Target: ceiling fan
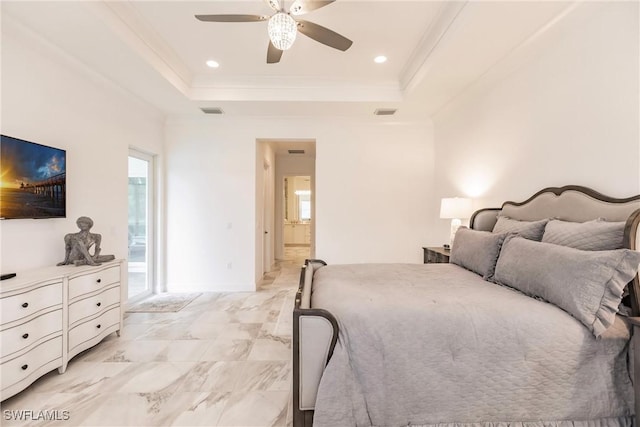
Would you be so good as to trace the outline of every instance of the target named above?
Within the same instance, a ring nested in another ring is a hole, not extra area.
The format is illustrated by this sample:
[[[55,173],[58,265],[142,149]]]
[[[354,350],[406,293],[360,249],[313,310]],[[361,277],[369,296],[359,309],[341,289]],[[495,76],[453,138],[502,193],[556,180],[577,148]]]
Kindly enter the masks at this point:
[[[278,63],[282,57],[283,51],[289,49],[295,40],[298,31],[316,41],[344,52],[352,45],[352,41],[329,29],[309,21],[293,18],[292,16],[299,16],[333,3],[336,0],[295,0],[287,13],[284,7],[284,0],[264,0],[276,12],[272,15],[220,14],[212,15],[194,15],[198,20],[206,22],[259,22],[268,20],[268,30],[270,41],[267,52],[267,64]]]

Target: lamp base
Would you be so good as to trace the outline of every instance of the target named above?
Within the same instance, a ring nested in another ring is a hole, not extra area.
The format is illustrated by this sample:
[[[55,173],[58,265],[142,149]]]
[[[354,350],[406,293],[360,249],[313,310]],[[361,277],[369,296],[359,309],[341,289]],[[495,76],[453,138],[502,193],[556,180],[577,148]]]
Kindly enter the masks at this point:
[[[452,245],[454,241],[455,235],[458,229],[461,225],[462,223],[460,219],[455,218],[451,220],[450,237],[450,245]]]

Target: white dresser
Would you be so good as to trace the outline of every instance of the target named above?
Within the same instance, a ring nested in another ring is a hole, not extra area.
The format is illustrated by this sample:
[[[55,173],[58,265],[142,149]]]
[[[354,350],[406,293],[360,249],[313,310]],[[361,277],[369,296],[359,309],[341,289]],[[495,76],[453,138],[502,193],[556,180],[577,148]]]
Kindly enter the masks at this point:
[[[70,266],[52,267],[19,273],[17,277],[0,282],[0,400],[4,400],[21,391],[45,373],[57,368],[63,374],[70,358],[100,342],[106,336],[114,332],[119,333],[122,327],[126,285],[126,261],[120,260],[93,267],[88,266],[78,267]]]

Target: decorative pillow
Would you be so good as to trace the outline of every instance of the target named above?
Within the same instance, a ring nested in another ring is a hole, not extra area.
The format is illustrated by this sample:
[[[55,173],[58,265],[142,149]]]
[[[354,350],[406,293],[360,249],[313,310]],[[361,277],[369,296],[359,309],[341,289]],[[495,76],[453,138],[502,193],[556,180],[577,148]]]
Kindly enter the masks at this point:
[[[543,235],[545,227],[549,220],[545,219],[537,221],[523,221],[517,220],[504,216],[499,216],[493,230],[494,233],[516,233],[523,237],[531,240],[540,241]]]
[[[602,220],[595,220],[582,223],[571,222],[556,220],[552,220],[547,224],[541,241],[583,250],[599,251],[606,250],[611,250],[623,248],[623,241],[625,222],[609,222]]]
[[[486,281],[492,278],[502,243],[507,234],[499,234],[483,231],[472,230],[466,227],[460,227],[457,231],[455,235],[451,250],[450,262],[472,271],[482,276]]]
[[[584,251],[568,247],[528,240],[515,235],[510,235],[505,240],[495,270],[495,281],[519,290],[528,295],[541,298],[564,310],[586,325],[596,337],[602,334],[613,322],[622,298],[624,288],[637,272],[640,264],[640,252],[624,249],[608,251]]]

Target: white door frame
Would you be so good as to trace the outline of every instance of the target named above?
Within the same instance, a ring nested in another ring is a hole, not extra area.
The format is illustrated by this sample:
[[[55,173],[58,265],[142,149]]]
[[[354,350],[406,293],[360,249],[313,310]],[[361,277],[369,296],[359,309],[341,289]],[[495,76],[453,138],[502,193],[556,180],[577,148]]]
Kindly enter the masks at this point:
[[[156,290],[154,286],[156,282],[156,267],[157,251],[156,244],[157,226],[156,181],[156,156],[130,147],[128,156],[148,162],[147,193],[147,212],[146,243],[147,265],[147,291],[128,299],[129,304],[139,301],[153,294]]]
[[[263,275],[271,271],[272,263],[272,257],[273,239],[272,235],[273,231],[273,215],[272,184],[273,178],[271,165],[265,161],[264,163],[263,186],[263,262],[262,273]]]

